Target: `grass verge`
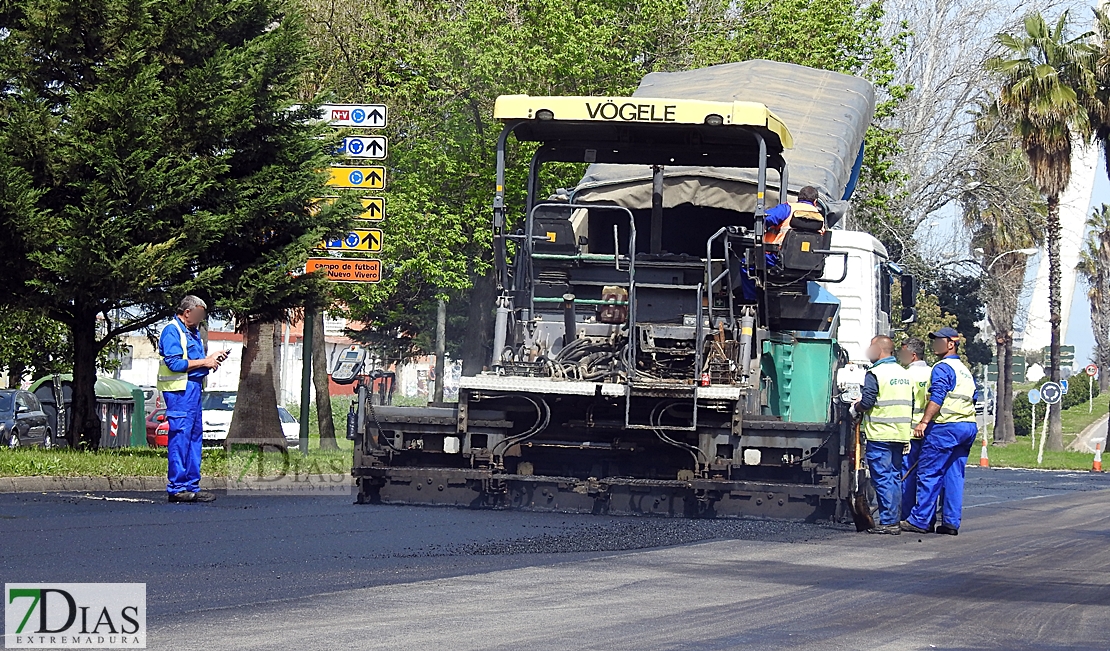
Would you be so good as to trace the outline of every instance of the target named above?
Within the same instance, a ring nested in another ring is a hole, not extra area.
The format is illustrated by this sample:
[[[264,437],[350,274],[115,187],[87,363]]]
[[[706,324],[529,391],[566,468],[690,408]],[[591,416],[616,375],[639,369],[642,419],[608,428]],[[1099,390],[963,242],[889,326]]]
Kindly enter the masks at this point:
[[[166,449],[130,448],[84,452],[66,448],[50,450],[38,448],[19,448],[13,450],[0,448],[0,477],[43,476],[75,477],[82,476],[122,477],[141,476],[165,476],[167,469]],[[298,466],[308,468],[325,468],[327,472],[349,472],[352,460],[351,442],[341,438],[339,451],[320,451],[310,438],[309,456]],[[222,448],[207,448],[202,452],[201,475],[209,477],[225,477],[228,473],[227,455]],[[294,449],[288,453],[299,461],[299,453]],[[277,456],[276,452],[267,454]]]

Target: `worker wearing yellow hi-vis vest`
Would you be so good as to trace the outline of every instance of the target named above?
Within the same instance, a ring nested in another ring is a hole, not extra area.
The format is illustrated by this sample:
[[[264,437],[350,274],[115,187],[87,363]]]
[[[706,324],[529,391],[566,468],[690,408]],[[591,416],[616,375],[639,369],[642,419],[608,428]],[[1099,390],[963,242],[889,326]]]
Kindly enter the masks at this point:
[[[944,327],[930,334],[934,354],[941,358],[933,368],[930,379],[929,400],[921,419],[915,426],[915,435],[923,437],[916,488],[916,503],[909,515],[900,524],[903,530],[919,533],[926,533],[936,517],[937,499],[943,488],[942,524],[936,527],[936,533],[957,535],[961,523],[965,465],[977,432],[975,405],[979,394],[973,376],[958,356],[959,334],[954,328]]]
[[[861,399],[850,408],[853,415],[862,415],[861,432],[866,438],[866,459],[879,506],[879,523],[869,533],[898,535],[902,494],[901,482],[903,449],[911,437],[912,389],[907,371],[900,366],[895,358],[893,341],[888,336],[878,336],[873,338],[868,349],[868,357],[873,362],[866,375]]]
[[[206,304],[198,297],[190,295],[183,299],[172,322],[163,329],[159,341],[160,360],[157,387],[166,403],[166,416],[169,426],[167,446],[167,492],[169,502],[199,502],[212,501],[215,495],[200,491],[200,467],[202,440],[201,390],[203,381],[210,371],[218,368],[228,351],[221,351],[208,356],[197,328],[206,316]]]
[[[902,345],[898,354],[899,362],[905,367],[910,379],[913,398],[912,423],[916,424],[923,418],[925,407],[929,401],[929,389],[932,369],[925,360],[925,344],[920,338],[909,338]],[[914,436],[909,443],[903,455],[902,480],[902,505],[901,512],[904,518],[908,516],[916,502],[917,468],[921,449],[922,439]]]

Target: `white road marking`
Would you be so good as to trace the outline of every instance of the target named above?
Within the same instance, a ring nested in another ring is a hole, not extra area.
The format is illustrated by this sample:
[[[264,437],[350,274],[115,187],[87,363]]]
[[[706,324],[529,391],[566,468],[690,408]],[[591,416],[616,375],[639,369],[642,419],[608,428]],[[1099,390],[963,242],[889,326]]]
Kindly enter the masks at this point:
[[[965,506],[962,508],[972,508],[984,506],[1002,504],[1017,501],[1022,501],[1038,499],[1049,497],[1053,495],[1039,495],[1037,496],[1033,496],[1011,500],[1000,500],[988,502]]]
[[[90,494],[69,494],[68,497],[76,497],[86,499],[106,501],[112,501],[138,503],[157,503],[156,500],[141,498],[119,497],[92,495]]]

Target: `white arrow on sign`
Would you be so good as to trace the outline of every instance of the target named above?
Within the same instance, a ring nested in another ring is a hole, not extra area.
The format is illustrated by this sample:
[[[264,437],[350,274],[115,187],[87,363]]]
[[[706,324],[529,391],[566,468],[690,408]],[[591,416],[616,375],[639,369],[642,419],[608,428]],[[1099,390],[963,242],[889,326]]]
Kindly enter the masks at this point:
[[[340,154],[351,158],[372,159],[385,159],[387,155],[387,138],[383,136],[351,136],[342,139],[339,149]]]
[[[1040,390],[1042,398],[1046,404],[1053,405],[1059,403],[1063,394],[1062,387],[1058,384],[1054,382],[1046,382],[1041,386]]]
[[[379,104],[326,104],[321,106],[323,119],[336,127],[354,127],[381,128],[387,126],[387,109],[385,105]]]

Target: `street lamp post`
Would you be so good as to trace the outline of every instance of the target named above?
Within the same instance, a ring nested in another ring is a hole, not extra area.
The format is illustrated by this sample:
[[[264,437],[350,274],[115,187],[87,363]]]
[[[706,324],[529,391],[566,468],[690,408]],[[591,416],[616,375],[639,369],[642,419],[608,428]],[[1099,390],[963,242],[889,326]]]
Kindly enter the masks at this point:
[[[1020,249],[1015,249],[1003,252],[995,257],[985,268],[985,272],[989,273],[994,264],[1007,255],[1014,253],[1019,253],[1026,256],[1032,256],[1038,252],[1038,248],[1022,248]],[[974,250],[979,253],[984,253],[984,249],[978,248]]]

